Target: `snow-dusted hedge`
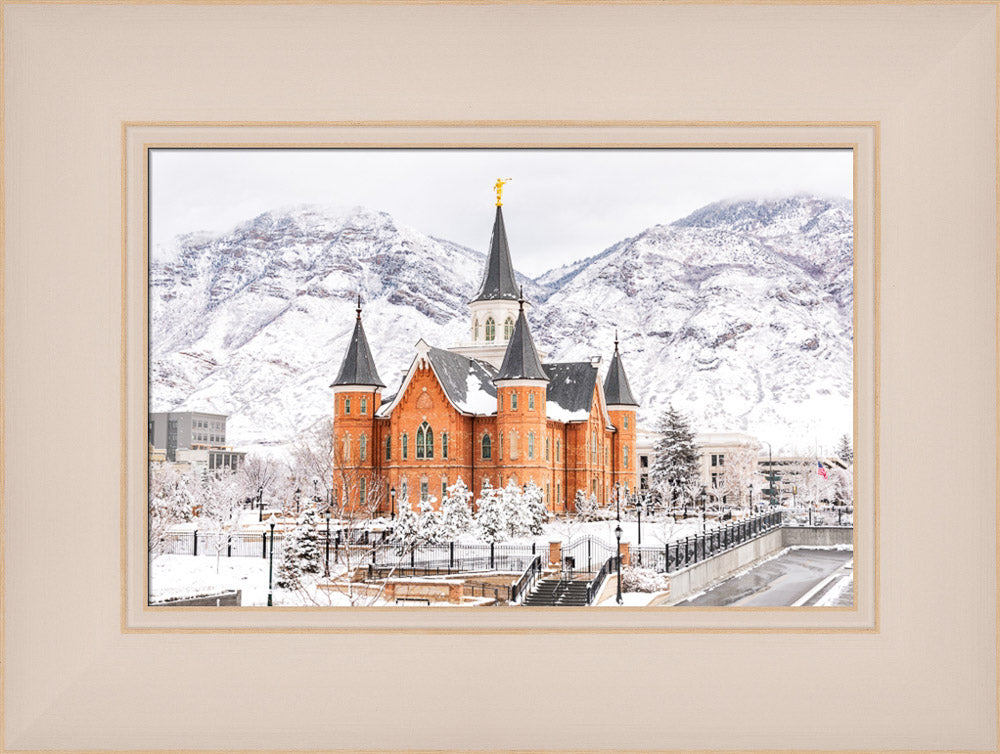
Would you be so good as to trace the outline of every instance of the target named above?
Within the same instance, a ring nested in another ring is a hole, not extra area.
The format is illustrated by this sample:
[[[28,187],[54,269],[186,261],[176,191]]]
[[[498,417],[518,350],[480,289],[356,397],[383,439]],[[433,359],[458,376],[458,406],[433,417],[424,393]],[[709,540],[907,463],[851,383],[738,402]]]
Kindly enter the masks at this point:
[[[664,574],[658,573],[653,568],[623,566],[621,574],[621,592],[638,592],[651,593],[666,590],[668,586],[668,582]]]

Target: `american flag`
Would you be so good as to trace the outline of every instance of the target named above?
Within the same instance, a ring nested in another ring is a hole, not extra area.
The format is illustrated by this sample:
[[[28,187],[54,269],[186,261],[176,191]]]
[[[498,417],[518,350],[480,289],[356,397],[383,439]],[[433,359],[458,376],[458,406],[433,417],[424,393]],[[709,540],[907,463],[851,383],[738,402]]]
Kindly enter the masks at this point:
[[[822,478],[827,479],[827,472],[825,468],[821,462],[817,462],[818,468],[818,473]]]

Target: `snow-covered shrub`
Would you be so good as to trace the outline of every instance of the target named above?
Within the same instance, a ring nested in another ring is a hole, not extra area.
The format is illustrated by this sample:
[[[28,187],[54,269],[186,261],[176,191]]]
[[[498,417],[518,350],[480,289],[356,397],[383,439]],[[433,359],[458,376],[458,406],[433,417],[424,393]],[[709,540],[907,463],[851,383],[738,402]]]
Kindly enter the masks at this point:
[[[302,576],[306,574],[318,573],[320,569],[321,553],[315,511],[307,508],[298,518],[295,529],[286,537],[282,559],[278,567],[275,582],[278,587],[286,589],[296,588],[300,585]]]
[[[666,590],[668,586],[668,581],[664,574],[656,572],[653,568],[627,566],[623,565],[621,571],[621,592],[636,592],[651,593]]]
[[[446,541],[452,541],[458,536],[470,530],[473,524],[473,518],[471,508],[472,493],[466,487],[460,476],[457,481],[446,490],[447,495],[441,505],[441,523],[442,535]]]
[[[508,522],[507,510],[503,502],[502,490],[493,487],[485,481],[477,504],[478,510],[474,519],[483,539],[488,542],[499,542],[507,538]]]

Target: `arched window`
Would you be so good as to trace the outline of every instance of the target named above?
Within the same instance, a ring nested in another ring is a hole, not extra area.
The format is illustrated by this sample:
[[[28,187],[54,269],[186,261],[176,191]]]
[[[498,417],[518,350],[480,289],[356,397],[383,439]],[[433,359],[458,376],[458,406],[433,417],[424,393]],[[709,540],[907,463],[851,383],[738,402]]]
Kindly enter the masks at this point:
[[[518,404],[518,397],[517,392],[511,392],[511,410],[517,410]]]
[[[420,499],[422,502],[427,500],[429,496],[428,481],[426,477],[422,477],[420,483]]]
[[[510,340],[513,333],[514,327],[514,323],[512,318],[508,317],[504,323],[504,341]]]
[[[386,461],[391,460],[391,436],[386,436],[385,453],[385,457]]]
[[[360,438],[359,447],[360,461],[364,463],[367,459],[367,435],[362,434]]]
[[[448,459],[448,433],[443,431],[441,438],[442,458]]]
[[[485,323],[485,341],[494,341],[495,339],[496,331],[495,333],[496,328],[495,321],[492,317],[488,317]]]
[[[628,445],[623,445],[623,468],[628,468],[629,462],[629,449]]]
[[[498,432],[499,442],[499,452],[498,456],[501,461],[503,458],[503,451],[504,439],[503,432]]]
[[[404,476],[401,480],[400,486],[399,499],[404,502],[408,502],[408,484],[407,480]]]
[[[361,398],[360,405],[360,413],[365,416],[367,412],[367,398]]]
[[[408,433],[403,433],[401,437],[401,456],[405,461],[408,457]]]
[[[483,459],[491,459],[491,443],[489,435],[484,434],[482,438],[481,446]]]
[[[420,459],[434,458],[433,449],[433,432],[425,420],[418,429],[417,434],[417,444],[416,457]]]
[[[533,431],[529,431],[528,436],[528,459],[534,459],[535,449],[535,434]]]
[[[628,429],[629,424],[628,415],[624,415],[623,420],[624,429]]]
[[[556,441],[555,449],[556,461],[559,462],[561,461],[561,442],[558,438]]]
[[[479,318],[475,318],[473,324],[474,340],[477,341],[479,340],[480,332],[480,325],[478,319]]]
[[[529,410],[535,410],[535,395],[533,392],[529,392],[528,397],[528,406]]]
[[[349,463],[350,459],[350,438],[349,434],[345,433],[343,437],[342,446],[342,457],[344,464]]]
[[[344,403],[344,410],[345,414],[349,414],[351,413],[351,409],[350,398],[345,398]]]
[[[545,459],[546,461],[550,460],[550,439],[547,437],[545,441]]]

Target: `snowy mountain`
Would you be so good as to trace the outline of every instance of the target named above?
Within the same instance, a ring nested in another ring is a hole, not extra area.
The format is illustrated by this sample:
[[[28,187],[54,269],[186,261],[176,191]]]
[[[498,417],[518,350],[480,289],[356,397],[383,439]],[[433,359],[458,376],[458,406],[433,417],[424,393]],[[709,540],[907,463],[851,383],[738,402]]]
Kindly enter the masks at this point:
[[[632,387],[641,400],[640,422],[649,425],[668,400],[692,414],[698,431],[750,431],[780,447],[830,442],[851,428],[852,298],[852,222],[849,202],[796,196],[778,201],[716,203],[672,224],[652,227],[598,254],[524,282],[535,339],[553,361],[609,356],[616,326]],[[391,393],[409,364],[418,338],[445,348],[467,337],[469,301],[480,284],[485,258],[480,252],[397,225],[389,215],[362,208],[299,207],[263,214],[222,235],[187,234],[155,250],[150,269],[150,410],[206,410],[229,414],[228,436],[235,445],[280,444],[330,411],[330,389],[353,326],[357,292],[365,303],[365,325],[380,374]]]

